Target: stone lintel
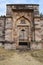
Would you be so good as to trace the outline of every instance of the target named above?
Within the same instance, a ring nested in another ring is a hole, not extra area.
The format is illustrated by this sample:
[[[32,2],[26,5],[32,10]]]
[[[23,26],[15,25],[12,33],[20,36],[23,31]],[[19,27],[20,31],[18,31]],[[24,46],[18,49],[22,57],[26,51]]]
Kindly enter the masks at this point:
[[[24,5],[29,6],[39,6],[39,4],[7,4],[7,6],[26,6]]]

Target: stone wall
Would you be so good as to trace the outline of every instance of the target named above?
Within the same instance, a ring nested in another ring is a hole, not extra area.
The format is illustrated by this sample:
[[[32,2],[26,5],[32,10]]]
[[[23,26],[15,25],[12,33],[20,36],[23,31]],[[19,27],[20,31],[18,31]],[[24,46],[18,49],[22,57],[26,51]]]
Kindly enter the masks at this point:
[[[0,44],[1,46],[3,42],[4,45],[5,37],[5,18],[6,17],[2,16],[0,18]]]
[[[31,47],[31,49],[42,49],[43,48],[43,17],[41,18],[39,14],[39,5],[36,4],[34,5],[34,4],[31,4],[29,5],[29,4],[27,5],[25,4],[24,5],[19,5],[19,4],[17,4],[15,5],[13,4],[13,5],[7,5],[6,16],[2,16],[0,17],[0,46],[2,46],[2,43],[5,48],[5,49],[16,49],[17,44],[18,45],[19,40],[18,40],[18,26],[17,25],[20,25],[20,21],[21,21],[21,19],[25,19],[26,20],[26,24],[30,26],[30,29],[29,29],[29,38],[28,41],[30,40],[30,47]],[[27,21],[29,21],[27,22]],[[29,22],[29,23],[28,23]],[[30,25],[29,25],[30,24]]]
[[[12,18],[6,18],[6,22],[5,29],[5,40],[11,42],[12,42],[12,26],[13,22],[12,24]]]
[[[7,6],[6,14],[7,16],[11,16],[13,11],[11,10],[15,9],[14,10],[18,9],[16,10],[20,9],[24,10],[25,9],[33,9],[34,11],[34,16],[40,15],[39,14],[39,5],[37,4],[29,4],[25,5],[27,4],[21,5],[23,4],[19,5],[21,4],[12,4],[14,5],[10,4],[7,4],[6,8]]]
[[[33,42],[31,45],[31,50],[34,49],[34,50],[43,49],[43,43],[39,42]]]
[[[41,24],[41,40],[43,44],[43,16],[40,20]]]
[[[41,26],[40,17],[38,17],[34,19],[35,27],[35,42],[40,42],[41,40]]]

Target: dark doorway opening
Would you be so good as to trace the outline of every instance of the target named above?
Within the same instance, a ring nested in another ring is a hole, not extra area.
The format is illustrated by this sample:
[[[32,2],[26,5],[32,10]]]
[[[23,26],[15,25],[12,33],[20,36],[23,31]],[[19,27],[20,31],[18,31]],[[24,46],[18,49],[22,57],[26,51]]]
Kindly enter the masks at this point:
[[[28,45],[27,42],[19,42],[19,45],[26,45],[24,46]]]

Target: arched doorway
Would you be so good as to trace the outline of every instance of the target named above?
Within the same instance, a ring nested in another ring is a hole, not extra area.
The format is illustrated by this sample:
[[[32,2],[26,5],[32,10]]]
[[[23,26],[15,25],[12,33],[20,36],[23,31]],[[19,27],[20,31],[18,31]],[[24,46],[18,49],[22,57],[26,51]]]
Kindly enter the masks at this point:
[[[28,35],[26,29],[21,28],[23,29],[21,31],[20,29],[19,36],[19,45],[29,45],[27,43],[28,39]]]
[[[19,19],[16,23],[17,30],[18,38],[18,47],[21,46],[26,46],[30,48],[30,34],[31,28],[30,21],[28,21],[25,17],[24,19],[23,17]]]

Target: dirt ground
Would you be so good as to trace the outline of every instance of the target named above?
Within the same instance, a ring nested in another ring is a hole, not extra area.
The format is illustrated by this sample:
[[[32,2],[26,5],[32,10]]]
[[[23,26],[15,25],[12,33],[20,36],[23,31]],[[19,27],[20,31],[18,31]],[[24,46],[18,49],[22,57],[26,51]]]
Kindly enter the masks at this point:
[[[0,56],[0,65],[43,65],[43,63],[40,62],[41,62],[36,59],[34,57],[31,56],[31,52],[30,51],[22,51],[22,52],[21,51],[13,51],[13,52],[9,51],[9,55],[8,52],[6,53],[5,51],[4,52],[5,54],[4,55],[2,54],[3,57],[1,58],[1,56]],[[0,54],[2,53],[2,52]],[[7,56],[9,56],[7,57]],[[0,50],[1,51],[1,50]],[[11,55],[10,54],[11,54]],[[5,56],[5,57],[4,56]],[[4,58],[3,57],[4,57]],[[4,59],[5,58],[5,59]]]

